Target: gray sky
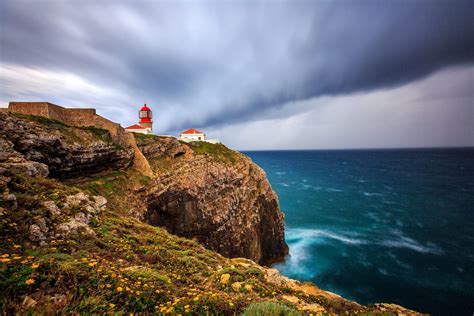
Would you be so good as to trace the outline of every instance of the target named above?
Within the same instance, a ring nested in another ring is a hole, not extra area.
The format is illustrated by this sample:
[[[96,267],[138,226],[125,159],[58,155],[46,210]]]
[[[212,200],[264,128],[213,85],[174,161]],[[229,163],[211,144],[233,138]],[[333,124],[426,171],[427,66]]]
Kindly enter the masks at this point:
[[[136,122],[137,110],[145,100],[154,112],[154,131],[163,134],[175,134],[190,127],[202,129],[212,138],[218,138],[231,147],[241,149],[347,148],[444,146],[474,146],[474,56],[474,1],[401,0],[309,1],[120,1],[0,0],[0,106],[12,101],[42,100],[73,107],[96,107],[99,113],[126,126]]]

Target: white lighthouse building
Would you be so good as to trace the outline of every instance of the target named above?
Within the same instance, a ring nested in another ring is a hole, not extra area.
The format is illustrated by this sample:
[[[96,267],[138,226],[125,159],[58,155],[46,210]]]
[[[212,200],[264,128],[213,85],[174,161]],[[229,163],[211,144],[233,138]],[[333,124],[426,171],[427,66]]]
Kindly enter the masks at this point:
[[[185,131],[180,134],[180,140],[187,142],[196,141],[205,141],[205,138],[206,134],[198,130],[191,128]]]

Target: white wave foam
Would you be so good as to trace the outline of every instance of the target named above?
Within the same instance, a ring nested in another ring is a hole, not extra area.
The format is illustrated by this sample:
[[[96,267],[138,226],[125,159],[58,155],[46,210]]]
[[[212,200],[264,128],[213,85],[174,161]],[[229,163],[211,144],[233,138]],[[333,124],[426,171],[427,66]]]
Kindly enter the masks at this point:
[[[342,192],[342,190],[334,188],[333,188],[330,187],[325,190],[328,192]]]
[[[382,196],[384,195],[380,193],[364,192],[363,191],[363,195],[371,197],[369,196]]]
[[[281,176],[281,175],[285,175],[286,173],[287,172],[278,171],[276,172],[275,173],[275,174]]]
[[[322,239],[331,239],[339,241],[346,244],[355,244],[353,245],[365,244],[368,242],[359,238],[359,234],[349,233],[344,233],[338,232],[338,233],[331,231],[319,229],[287,229],[287,239],[291,242],[292,238],[294,240],[303,239],[307,242],[312,243],[320,241]]]
[[[443,253],[442,249],[437,246],[436,244],[429,242],[425,245],[423,245],[417,241],[409,237],[404,235],[402,231],[396,230],[391,231],[395,236],[391,239],[384,240],[380,244],[387,247],[396,248],[405,248],[410,249],[417,252],[424,253],[440,254]]]
[[[383,275],[388,275],[389,274],[387,270],[382,268],[378,268],[378,272]]]
[[[282,182],[278,183],[278,184],[285,187],[289,187],[290,185],[286,183]]]

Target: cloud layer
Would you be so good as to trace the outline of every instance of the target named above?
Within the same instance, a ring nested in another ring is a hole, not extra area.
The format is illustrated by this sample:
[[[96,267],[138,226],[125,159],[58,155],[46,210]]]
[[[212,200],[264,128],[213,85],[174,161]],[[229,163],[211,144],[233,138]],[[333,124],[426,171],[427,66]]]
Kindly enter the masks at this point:
[[[301,114],[311,118],[311,112],[322,108],[344,115],[343,108],[352,111],[351,105],[363,95],[404,86],[407,90],[419,80],[452,66],[462,67],[472,75],[466,79],[472,83],[473,42],[472,37],[472,1],[385,1],[369,0],[351,1],[227,2],[81,1],[23,1],[1,0],[0,102],[5,103],[11,100],[47,100],[70,106],[94,106],[103,114],[124,124],[134,123],[137,107],[146,100],[155,111],[157,131],[168,134],[192,126],[218,131],[239,125],[265,121],[272,116],[286,125]],[[369,100],[376,103],[359,111],[391,110],[382,99]],[[420,113],[414,108],[410,121],[422,122],[427,112]],[[336,100],[344,101],[341,110],[321,100]],[[431,93],[436,96],[437,86],[431,86]],[[310,106],[296,106],[304,101]],[[443,87],[446,82],[432,83]],[[304,145],[314,147],[317,143]]]

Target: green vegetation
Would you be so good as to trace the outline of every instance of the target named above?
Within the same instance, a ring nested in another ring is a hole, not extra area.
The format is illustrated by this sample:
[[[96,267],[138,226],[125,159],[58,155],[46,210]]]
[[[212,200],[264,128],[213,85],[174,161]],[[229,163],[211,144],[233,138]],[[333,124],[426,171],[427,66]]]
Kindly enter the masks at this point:
[[[263,302],[261,303],[252,304],[243,311],[243,316],[298,316],[303,315],[296,310],[281,304],[270,302]]]
[[[103,141],[107,143],[112,143],[113,141],[109,131],[108,130],[92,126],[81,126],[80,129],[87,131],[93,135],[99,140]]]
[[[112,171],[114,172],[107,173],[90,178],[87,178],[75,184],[80,188],[83,189],[94,195],[101,195],[105,197],[109,197],[117,193],[126,185],[127,179],[125,175],[125,171]]]
[[[159,136],[151,134],[136,133],[134,132],[133,134],[137,140],[155,140],[159,139]]]
[[[68,127],[70,125],[68,125],[63,122],[59,120],[54,119],[41,116],[39,116],[24,114],[13,112],[9,113],[15,117],[32,121],[48,126],[58,128],[64,127]]]
[[[220,143],[214,144],[202,141],[194,141],[189,143],[186,143],[196,154],[201,155],[206,155],[218,161],[226,163],[228,162],[233,163],[235,162],[239,154],[236,152],[228,148],[224,145]]]

